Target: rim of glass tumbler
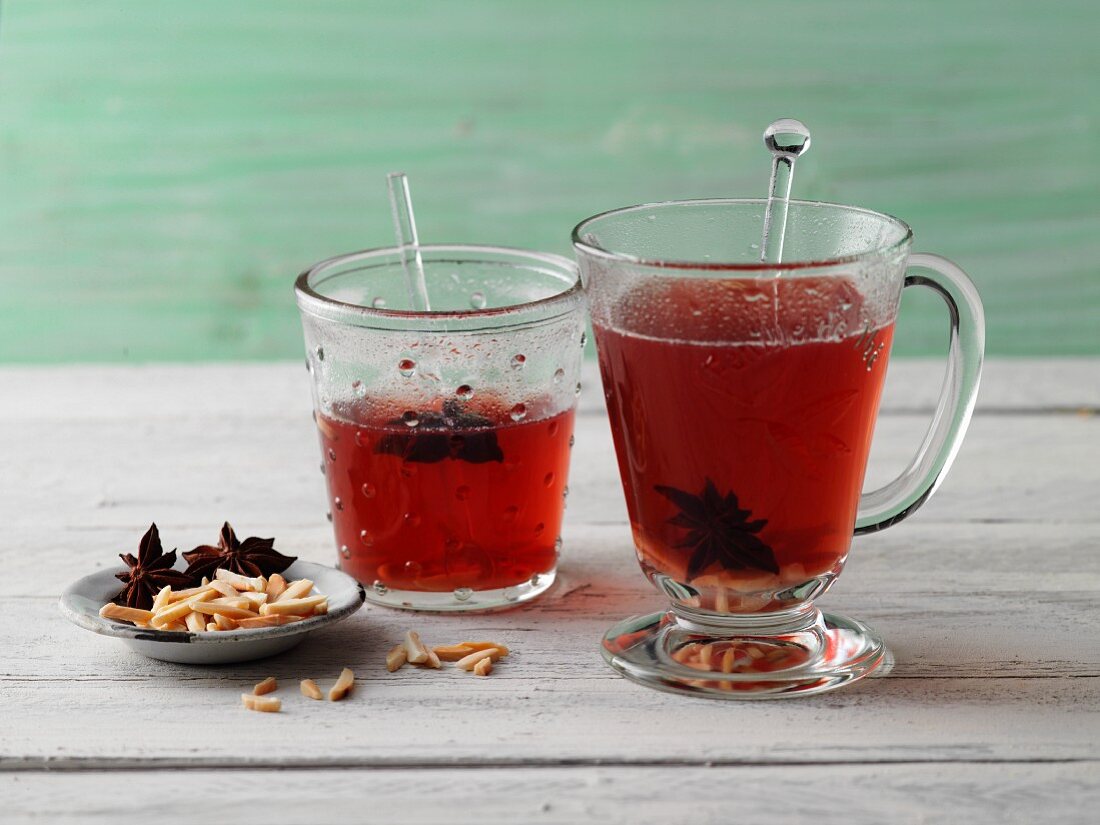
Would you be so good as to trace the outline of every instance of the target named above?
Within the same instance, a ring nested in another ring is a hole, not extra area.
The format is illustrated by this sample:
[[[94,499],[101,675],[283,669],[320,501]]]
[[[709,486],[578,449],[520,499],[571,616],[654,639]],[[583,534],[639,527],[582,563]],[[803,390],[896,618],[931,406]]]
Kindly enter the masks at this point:
[[[819,208],[827,208],[873,216],[885,220],[903,230],[902,237],[894,243],[871,248],[855,254],[810,260],[785,260],[779,263],[756,262],[730,263],[707,261],[668,260],[645,258],[592,244],[582,239],[582,233],[593,224],[604,219],[637,211],[667,207],[711,205],[766,205],[766,198],[708,198],[652,202],[608,210],[585,219],[575,226],[572,233],[572,243],[576,249],[592,256],[614,261],[658,268],[703,270],[707,271],[768,274],[780,270],[816,269],[860,261],[873,256],[887,254],[900,249],[912,242],[913,232],[909,225],[897,217],[865,208],[828,202],[791,199],[789,203]]]
[[[348,318],[401,320],[434,322],[450,320],[470,321],[482,318],[493,321],[492,327],[548,322],[573,312],[583,297],[583,288],[577,264],[568,258],[554,254],[503,246],[466,244],[427,244],[418,246],[421,253],[458,253],[508,256],[542,263],[569,273],[573,280],[569,287],[552,295],[532,301],[491,308],[477,309],[426,311],[379,308],[340,301],[319,293],[311,287],[310,279],[337,265],[402,254],[402,248],[394,246],[373,248],[339,255],[317,262],[300,273],[295,282],[299,307],[320,317],[333,319],[332,309]],[[561,311],[531,319],[528,315],[544,310],[552,310],[559,304]],[[329,309],[330,312],[316,312],[315,309]]]

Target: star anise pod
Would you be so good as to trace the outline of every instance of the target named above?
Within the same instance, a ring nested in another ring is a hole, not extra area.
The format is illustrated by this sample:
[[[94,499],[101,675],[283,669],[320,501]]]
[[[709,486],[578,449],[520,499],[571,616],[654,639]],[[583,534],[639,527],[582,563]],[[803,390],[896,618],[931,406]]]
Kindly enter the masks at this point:
[[[176,559],[176,549],[164,554],[157,527],[154,522],[141,540],[137,559],[131,553],[120,554],[120,558],[129,566],[129,571],[115,574],[127,586],[115,596],[113,601],[128,607],[147,609],[151,607],[155,596],[166,584],[176,588],[187,588],[193,584],[193,579],[185,573],[173,569]]]
[[[697,496],[672,487],[657,485],[653,488],[680,508],[680,513],[667,521],[671,524],[687,529],[687,535],[674,546],[678,548],[693,548],[694,552],[687,567],[687,581],[691,581],[716,564],[728,570],[755,569],[778,573],[779,569],[772,549],[755,535],[768,523],[764,519],[748,521],[752,511],[739,508],[737,496],[732,492],[721,495],[713,481],[707,477],[704,488]]]
[[[218,546],[204,545],[182,554],[188,563],[187,574],[197,581],[205,576],[213,578],[216,570],[222,568],[250,577],[267,576],[285,571],[296,559],[281,554],[273,549],[274,538],[249,537],[240,542],[227,521],[221,529]]]
[[[431,411],[417,414],[418,423],[415,428],[407,428],[402,417],[387,422],[392,426],[407,430],[388,434],[379,441],[375,448],[375,453],[397,455],[406,462],[435,463],[449,458],[470,463],[502,462],[504,458],[490,419],[467,411],[456,400],[448,400],[443,403],[442,413]]]

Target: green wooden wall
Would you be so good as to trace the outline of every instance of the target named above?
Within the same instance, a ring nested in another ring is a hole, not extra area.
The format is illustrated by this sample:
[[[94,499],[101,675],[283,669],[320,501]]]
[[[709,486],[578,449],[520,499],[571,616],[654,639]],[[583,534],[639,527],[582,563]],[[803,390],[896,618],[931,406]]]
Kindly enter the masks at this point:
[[[490,242],[568,252],[568,232],[579,217],[641,200],[764,193],[768,165],[758,134],[775,116],[798,116],[812,128],[815,147],[799,165],[798,196],[856,203],[900,215],[915,227],[919,248],[949,255],[973,273],[988,306],[990,351],[997,354],[1100,354],[1100,47],[1100,5],[1094,0],[1011,0],[627,1],[295,2],[288,0],[131,0],[127,2],[0,0],[0,361],[267,359],[299,356],[301,345],[290,285],[296,272],[317,258],[390,241],[384,173],[397,168],[410,173],[424,240]],[[942,351],[945,322],[933,299],[908,299],[897,348],[908,355]]]

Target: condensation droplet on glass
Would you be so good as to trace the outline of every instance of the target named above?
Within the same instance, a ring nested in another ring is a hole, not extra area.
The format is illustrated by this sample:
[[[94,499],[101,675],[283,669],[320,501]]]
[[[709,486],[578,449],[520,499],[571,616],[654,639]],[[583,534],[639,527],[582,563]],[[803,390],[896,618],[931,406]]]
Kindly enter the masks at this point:
[[[364,545],[369,547],[373,545],[374,541],[373,537],[366,529],[360,531],[360,540]]]
[[[575,442],[575,436],[571,434],[570,436],[569,443],[569,447],[571,448],[574,446]]]
[[[350,558],[350,548],[346,545],[341,545],[340,550],[340,555],[344,558]]]
[[[540,583],[541,578],[540,574],[536,573],[531,576],[529,583],[532,586],[536,586]]]
[[[515,520],[518,515],[519,508],[513,505],[505,508],[503,515],[505,521],[510,522]]]
[[[352,382],[352,389],[357,397],[362,398],[367,394],[367,390],[366,385],[362,382],[358,380]]]
[[[458,387],[455,392],[456,397],[462,400],[469,400],[474,396],[474,392],[471,386],[467,384],[463,384]]]
[[[580,347],[583,348],[587,345],[587,333],[582,330],[580,337]]]
[[[465,587],[458,587],[453,592],[454,598],[459,601],[466,601],[471,597],[473,593],[472,589]]]
[[[558,536],[555,540],[554,547],[555,551],[560,553],[563,545],[562,537]]]
[[[526,360],[526,356],[523,354],[515,354],[511,360],[511,368],[518,371],[524,367]]]
[[[521,402],[513,406],[510,411],[510,417],[515,421],[520,421],[527,416],[527,407]]]
[[[323,346],[319,345],[313,350],[318,361],[323,361],[325,356],[324,350]]]
[[[407,577],[414,578],[419,578],[421,574],[422,568],[421,564],[418,562],[410,560],[404,564],[404,572]]]
[[[404,519],[407,525],[414,528],[420,525],[421,521],[419,514],[412,512],[408,512],[404,515]]]
[[[328,459],[331,461],[335,462],[337,457],[334,449],[330,448],[327,453]]]
[[[569,494],[569,489],[568,485],[567,485],[563,487],[563,499],[564,499],[568,498]]]
[[[481,291],[476,291],[471,294],[469,302],[471,307],[478,310],[483,309],[487,306],[486,296]]]
[[[402,422],[408,427],[412,428],[418,426],[419,420],[417,413],[413,411],[405,411],[402,415]]]
[[[549,471],[544,477],[543,482],[545,486],[550,487],[553,483],[555,479],[555,473]]]
[[[582,390],[582,386],[580,382],[578,382],[575,387],[574,392],[575,395],[578,396],[580,395]]]
[[[305,361],[305,366],[308,372],[312,374],[313,370],[312,364],[308,358],[306,358]]]
[[[357,446],[362,447],[368,446],[368,444],[364,443],[368,437],[363,431],[357,431],[354,437],[354,440]]]
[[[415,361],[409,358],[403,358],[398,361],[397,367],[400,374],[404,377],[411,377],[415,372],[417,366]]]
[[[404,464],[401,468],[400,472],[403,477],[410,479],[416,477],[417,473],[416,467],[410,464]]]
[[[372,589],[379,595],[384,595],[388,592],[388,588],[382,580],[375,580],[372,585]]]
[[[545,523],[540,522],[534,526],[534,534],[536,537],[541,536],[545,529]]]
[[[339,497],[334,497],[334,505],[337,511],[343,511],[344,510],[342,499]]]
[[[468,500],[472,489],[467,485],[461,485],[456,488],[455,494],[457,499],[461,501]]]
[[[326,474],[326,467],[324,463],[323,462],[319,465],[321,474],[324,475]]]
[[[363,484],[361,489],[363,494],[366,498],[374,498],[377,492],[375,486],[369,483]]]
[[[373,297],[372,304],[373,308],[380,309],[385,308],[387,304],[386,299],[380,296]]]
[[[518,592],[513,588],[507,588],[501,593],[505,600],[514,602],[518,600],[519,596]]]
[[[326,517],[327,521],[332,522],[333,520],[333,516],[331,511],[327,511],[326,513]]]
[[[561,383],[565,375],[564,369],[560,368],[556,369],[553,375],[553,379],[554,383]]]
[[[548,433],[550,437],[555,437],[557,434],[560,428],[559,422],[553,420],[549,425],[548,429]]]

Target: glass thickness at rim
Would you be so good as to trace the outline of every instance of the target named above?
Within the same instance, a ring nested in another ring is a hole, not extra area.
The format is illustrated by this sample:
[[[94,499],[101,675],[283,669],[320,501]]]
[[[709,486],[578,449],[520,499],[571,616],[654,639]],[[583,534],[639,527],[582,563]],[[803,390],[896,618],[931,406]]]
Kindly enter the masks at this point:
[[[559,292],[531,301],[490,308],[434,311],[422,311],[384,308],[340,301],[320,293],[313,287],[326,272],[351,264],[373,264],[380,267],[391,266],[400,273],[402,248],[398,247],[380,247],[335,256],[314,264],[302,272],[294,283],[300,309],[323,318],[335,320],[341,315],[362,321],[375,318],[392,322],[404,320],[440,322],[450,320],[469,322],[484,320],[487,327],[507,326],[528,323],[527,315],[537,314],[539,323],[571,313],[584,294],[576,263],[559,255],[503,246],[462,244],[429,244],[418,247],[425,257],[448,255],[462,256],[455,262],[481,262],[498,265],[535,264],[558,273],[567,274],[572,279],[568,287]]]
[[[866,249],[858,253],[818,259],[798,260],[785,260],[780,263],[752,262],[739,263],[673,259],[647,258],[603,247],[585,240],[585,236],[598,223],[646,210],[670,210],[678,207],[729,206],[755,206],[766,207],[767,198],[710,198],[653,202],[612,209],[587,218],[576,225],[571,234],[574,249],[590,256],[616,262],[666,269],[696,270],[735,273],[764,277],[779,270],[819,269],[885,255],[900,249],[912,242],[913,234],[911,228],[903,221],[891,215],[860,207],[834,203],[791,199],[791,205],[842,213],[847,212],[875,218],[900,229],[900,237],[892,243]]]

